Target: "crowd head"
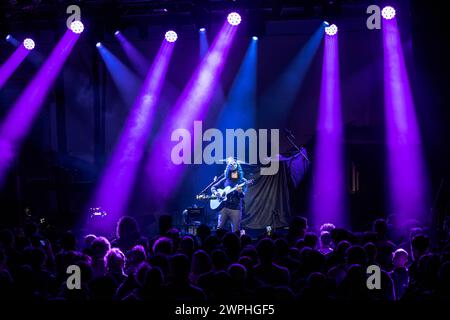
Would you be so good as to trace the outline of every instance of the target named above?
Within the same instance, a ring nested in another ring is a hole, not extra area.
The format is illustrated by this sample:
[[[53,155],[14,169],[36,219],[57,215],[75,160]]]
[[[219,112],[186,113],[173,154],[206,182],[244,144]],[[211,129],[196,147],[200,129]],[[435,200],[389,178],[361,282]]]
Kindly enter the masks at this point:
[[[430,298],[450,298],[450,243],[446,241],[436,242],[425,227],[414,224],[403,237],[393,237],[392,225],[384,219],[376,219],[368,231],[356,232],[328,223],[310,228],[307,219],[297,216],[292,218],[287,232],[274,231],[269,234],[261,233],[255,237],[221,230],[212,230],[206,225],[201,225],[195,235],[183,234],[173,225],[171,216],[163,215],[159,221],[159,231],[154,235],[142,234],[135,218],[125,216],[118,220],[115,237],[110,239],[99,234],[78,234],[66,230],[50,235],[37,224],[29,222],[22,226],[0,228],[0,298],[102,300],[218,300],[223,299],[256,300],[264,298],[287,301],[299,299],[334,299],[413,300]],[[67,289],[67,269],[71,266],[77,266],[81,272],[80,287],[77,291]],[[368,267],[379,267],[382,290],[373,291],[367,287]]]

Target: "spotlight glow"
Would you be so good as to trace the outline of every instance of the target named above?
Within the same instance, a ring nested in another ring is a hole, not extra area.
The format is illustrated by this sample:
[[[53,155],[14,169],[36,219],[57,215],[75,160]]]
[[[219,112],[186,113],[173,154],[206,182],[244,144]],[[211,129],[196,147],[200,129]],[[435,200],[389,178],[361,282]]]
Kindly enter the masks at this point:
[[[80,36],[69,30],[67,30],[52,51],[46,60],[39,69],[12,107],[10,107],[7,115],[2,120],[0,127],[0,186],[4,183],[7,172],[20,152],[21,145],[31,129],[35,119],[36,119],[52,88],[55,81]],[[21,44],[16,50],[29,53]]]
[[[132,106],[125,122],[123,130],[107,165],[91,203],[99,203],[103,209],[108,212],[108,217],[101,229],[108,230],[116,221],[116,220],[126,209],[133,190],[142,158],[145,156],[146,144],[152,130],[158,112],[159,100],[173,51],[174,45],[162,39],[161,46],[153,61],[152,66],[148,70],[145,80],[140,90],[140,94]],[[120,75],[120,80],[126,89],[124,76]],[[116,67],[114,62],[110,67]],[[105,47],[101,51],[107,52]]]
[[[265,115],[263,118],[268,120],[267,125],[281,126],[286,121],[292,107],[294,107],[298,93],[307,79],[306,77],[313,62],[317,52],[321,44],[324,40],[324,26],[321,24],[317,26],[316,30],[302,47],[291,60],[284,70],[274,82],[265,92],[261,98],[261,107]],[[273,105],[277,105],[277,108],[273,108]]]
[[[338,37],[329,36],[324,39],[322,71],[319,106],[318,111],[315,156],[317,160],[313,169],[314,183],[310,201],[311,205],[310,209],[312,214],[314,224],[319,225],[323,223],[328,222],[345,226],[347,221],[346,213],[347,205],[347,199],[345,191],[345,177],[344,144],[341,96]]]
[[[387,6],[382,9],[382,14],[383,18],[389,20],[394,18],[396,13],[395,9],[394,8],[390,6]]]
[[[5,61],[0,64],[0,91],[11,76],[21,64],[30,52],[23,46],[18,46],[12,55]],[[3,148],[0,136],[0,150]],[[0,151],[0,164],[1,162],[2,151]],[[0,175],[1,177],[1,172]]]
[[[180,128],[190,128],[194,120],[203,120],[208,116],[213,98],[219,87],[219,80],[226,65],[228,55],[238,28],[234,27],[227,22],[229,21],[224,21],[224,24],[185,87],[182,93],[178,96],[177,100],[167,115],[163,125],[161,125],[154,139],[150,153],[146,161],[146,186],[152,190],[157,189],[151,196],[155,200],[154,204],[157,209],[165,210],[169,200],[173,195],[180,185],[184,176],[186,167],[179,165],[175,165],[172,156],[172,145],[166,143],[167,137],[171,137],[173,130]],[[151,170],[151,166],[160,170]]]
[[[322,23],[326,26],[329,26],[330,25],[329,22],[325,21]]]
[[[146,76],[149,65],[148,61],[130,42],[124,35],[121,31],[116,37],[127,56],[129,60],[132,64],[134,68],[142,77]],[[165,39],[162,40],[166,43]]]
[[[70,28],[75,34],[81,34],[84,30],[84,26],[82,22],[80,21],[75,21],[71,23]]]
[[[12,37],[12,36],[8,34],[6,37],[6,41],[10,40]]]
[[[98,42],[96,45],[97,48],[100,48],[102,46],[101,42]]]
[[[200,32],[204,32],[207,30],[204,28],[200,28],[199,30]]]
[[[233,26],[236,26],[240,24],[241,22],[241,17],[237,12],[233,12],[229,14],[228,13],[227,19],[228,23]]]
[[[256,41],[257,39],[258,41],[258,37],[257,36],[253,36],[252,39]]]
[[[174,42],[176,41],[178,37],[176,32],[172,30],[165,32],[165,39],[169,42]]]
[[[325,27],[325,33],[330,36],[333,36],[337,34],[338,30],[337,26],[334,24],[331,25],[327,27]]]
[[[120,31],[117,31],[113,34],[116,36],[118,36],[120,33]]]
[[[421,136],[419,123],[411,84],[402,45],[402,40],[396,19],[385,19],[382,26],[383,42],[384,81],[384,109],[386,149],[386,162],[388,190],[388,211],[396,213],[396,225],[405,227],[406,220],[415,219],[422,221],[428,218],[427,213],[430,207],[428,170],[424,155],[424,146]]]
[[[35,47],[35,43],[32,39],[28,38],[26,38],[23,42],[23,46],[28,50],[33,50]]]

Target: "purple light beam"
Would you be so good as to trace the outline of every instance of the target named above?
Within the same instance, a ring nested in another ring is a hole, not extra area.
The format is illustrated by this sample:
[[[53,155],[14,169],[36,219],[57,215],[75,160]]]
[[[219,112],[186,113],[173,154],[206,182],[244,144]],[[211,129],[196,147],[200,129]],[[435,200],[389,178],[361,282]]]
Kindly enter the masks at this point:
[[[0,89],[1,89],[10,77],[23,61],[31,51],[27,50],[24,46],[18,46],[12,55],[4,62],[0,68]]]
[[[389,20],[383,19],[384,74],[386,138],[388,151],[387,158],[389,178],[389,204],[391,212],[397,215],[399,222],[409,219],[422,219],[427,209],[428,183],[426,176],[419,129],[416,116],[415,109],[408,76],[403,54],[402,45],[397,24],[396,17]]]
[[[202,119],[206,116],[208,107],[216,90],[219,79],[222,72],[234,37],[236,33],[237,28],[225,22],[208,51],[175,104],[167,118],[166,122],[158,133],[148,159],[146,168],[149,182],[152,192],[158,199],[159,204],[164,206],[169,198],[177,188],[182,179],[183,165],[176,165],[172,163],[171,156],[171,150],[174,144],[171,140],[172,131],[179,128],[190,129],[193,125],[193,121]]]
[[[155,110],[161,91],[175,44],[167,41],[163,40],[161,46],[149,71],[137,99],[127,120],[119,141],[104,172],[96,193],[93,204],[101,207],[108,212],[108,218],[115,222],[119,215],[123,213],[127,205],[135,180],[137,170],[143,156],[146,142],[150,132],[155,114]]]
[[[53,83],[77,41],[80,35],[68,30],[67,30],[43,65],[15,103],[11,110],[0,126],[0,186],[4,181],[5,175],[20,149],[22,141],[30,130],[34,120],[39,112],[42,105]]]
[[[339,57],[338,46],[338,36],[333,36],[325,35],[321,90],[318,120],[317,125],[317,138],[315,152],[315,156],[313,166],[314,181],[312,197],[312,219],[315,225],[319,225],[323,223],[328,222],[343,226],[347,223],[344,213],[346,209],[346,203],[344,194],[345,190],[345,183],[343,153],[343,136],[341,106],[340,79]]]
[[[119,30],[115,35],[128,58],[131,62],[135,71],[139,72],[141,75],[145,76],[148,69],[149,64],[147,60],[128,40]]]

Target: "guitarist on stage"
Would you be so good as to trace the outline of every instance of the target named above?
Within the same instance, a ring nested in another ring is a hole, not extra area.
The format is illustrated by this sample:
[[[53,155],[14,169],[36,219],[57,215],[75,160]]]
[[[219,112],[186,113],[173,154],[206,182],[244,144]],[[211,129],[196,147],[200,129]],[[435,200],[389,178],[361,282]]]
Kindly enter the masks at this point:
[[[220,211],[218,218],[218,229],[223,229],[229,218],[230,219],[233,232],[238,232],[240,229],[240,225],[244,201],[243,199],[247,189],[246,185],[243,187],[239,187],[233,192],[228,195],[223,207]],[[233,158],[227,158],[227,166],[225,170],[224,177],[211,187],[212,195],[219,196],[218,188],[224,188],[228,186],[233,187],[247,181],[244,177],[241,165]]]

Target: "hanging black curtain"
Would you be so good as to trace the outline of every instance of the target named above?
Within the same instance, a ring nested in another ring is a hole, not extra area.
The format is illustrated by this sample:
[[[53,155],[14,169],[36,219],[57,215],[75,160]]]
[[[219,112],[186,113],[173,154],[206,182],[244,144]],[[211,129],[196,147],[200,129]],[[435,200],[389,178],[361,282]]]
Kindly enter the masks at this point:
[[[245,200],[245,205],[242,226],[249,229],[262,229],[269,225],[275,228],[284,227],[288,225],[291,213],[290,202],[290,198],[294,190],[298,187],[308,168],[308,163],[299,153],[289,157],[280,157],[278,174],[272,175],[259,175],[259,168],[255,168],[246,174],[247,177],[255,180],[254,184],[249,186]]]

